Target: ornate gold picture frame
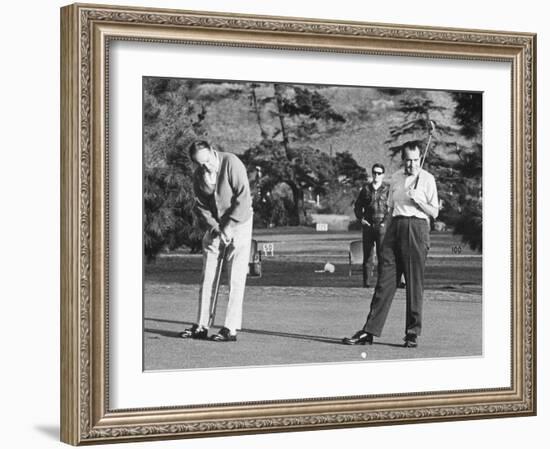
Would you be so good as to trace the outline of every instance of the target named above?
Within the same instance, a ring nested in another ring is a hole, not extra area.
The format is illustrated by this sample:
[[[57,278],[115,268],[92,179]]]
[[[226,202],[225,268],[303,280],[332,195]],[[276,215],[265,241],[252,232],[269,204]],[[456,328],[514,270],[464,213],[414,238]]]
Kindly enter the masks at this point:
[[[76,4],[61,8],[61,440],[74,445],[98,443],[334,428],[532,415],[536,414],[536,128],[536,35],[527,33],[457,29],[228,14]],[[152,42],[164,45],[193,44],[241,48],[404,57],[427,59],[507,62],[511,67],[512,114],[510,118],[511,166],[511,304],[510,379],[510,387],[334,397],[329,394],[302,398],[248,401],[200,405],[147,407],[136,409],[114,409],[110,404],[109,330],[117,324],[109,320],[109,168],[109,49],[114,41]]]

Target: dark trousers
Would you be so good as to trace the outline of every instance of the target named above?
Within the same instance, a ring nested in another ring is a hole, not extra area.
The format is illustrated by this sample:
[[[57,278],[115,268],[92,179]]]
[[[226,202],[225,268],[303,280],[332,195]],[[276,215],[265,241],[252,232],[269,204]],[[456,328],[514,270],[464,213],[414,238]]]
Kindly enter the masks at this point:
[[[420,335],[422,326],[422,313],[425,264],[429,247],[429,224],[426,220],[414,217],[393,217],[384,238],[382,249],[381,270],[370,306],[370,311],[363,329],[376,336],[380,336],[388,314],[401,274],[404,273],[406,282],[406,316],[405,333]]]
[[[363,262],[362,266],[363,272],[363,285],[367,285],[371,277],[373,277],[374,271],[372,254],[374,245],[376,247],[377,265],[377,278],[380,278],[382,262],[382,244],[385,232],[385,227],[378,224],[374,224],[370,226],[362,226],[363,258]]]

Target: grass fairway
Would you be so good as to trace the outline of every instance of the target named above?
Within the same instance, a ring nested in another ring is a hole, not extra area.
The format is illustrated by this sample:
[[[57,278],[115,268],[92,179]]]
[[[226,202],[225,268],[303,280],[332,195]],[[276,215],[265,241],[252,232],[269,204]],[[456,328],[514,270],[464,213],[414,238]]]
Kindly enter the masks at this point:
[[[159,258],[155,264],[146,266],[144,293],[144,365],[147,370],[342,362],[366,360],[477,356],[482,355],[482,308],[481,297],[482,265],[481,257],[462,247],[457,255],[459,242],[448,233],[432,234],[432,247],[427,264],[424,315],[424,328],[419,347],[414,350],[402,348],[405,317],[404,290],[398,290],[382,337],[372,346],[344,346],[339,341],[361,327],[365,321],[373,289],[361,289],[361,272],[356,266],[352,276],[348,276],[347,253],[350,241],[361,238],[359,233],[315,233],[307,229],[256,232],[254,237],[262,249],[263,243],[274,243],[274,254],[262,257],[263,277],[248,279],[244,303],[243,326],[236,343],[222,343],[178,339],[177,334],[195,320],[197,312],[198,284],[201,272],[201,256],[181,253]],[[222,284],[216,324],[222,326],[227,298],[227,286]],[[316,273],[328,260],[336,266],[335,273]]]

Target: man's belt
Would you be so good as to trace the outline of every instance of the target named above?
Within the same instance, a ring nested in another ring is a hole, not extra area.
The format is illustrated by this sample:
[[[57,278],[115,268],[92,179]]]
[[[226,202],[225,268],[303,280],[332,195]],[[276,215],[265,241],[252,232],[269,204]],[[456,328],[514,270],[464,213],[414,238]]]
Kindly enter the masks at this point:
[[[426,221],[426,218],[419,217],[415,216],[408,216],[399,215],[391,217],[393,220],[400,219],[411,219],[422,220]]]

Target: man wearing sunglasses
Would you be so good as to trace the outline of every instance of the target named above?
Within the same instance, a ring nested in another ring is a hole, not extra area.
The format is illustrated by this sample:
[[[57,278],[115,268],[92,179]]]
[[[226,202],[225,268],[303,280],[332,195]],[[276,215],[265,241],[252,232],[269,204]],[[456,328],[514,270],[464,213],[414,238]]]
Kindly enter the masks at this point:
[[[382,252],[382,243],[385,232],[385,228],[388,215],[388,204],[389,186],[383,182],[385,173],[385,167],[381,164],[377,163],[372,166],[372,181],[367,184],[362,188],[354,205],[354,211],[357,218],[361,223],[362,229],[363,253],[363,287],[371,287],[373,284],[372,278],[374,271],[372,265],[372,260],[371,255],[375,246],[378,263],[378,278],[380,275]]]

